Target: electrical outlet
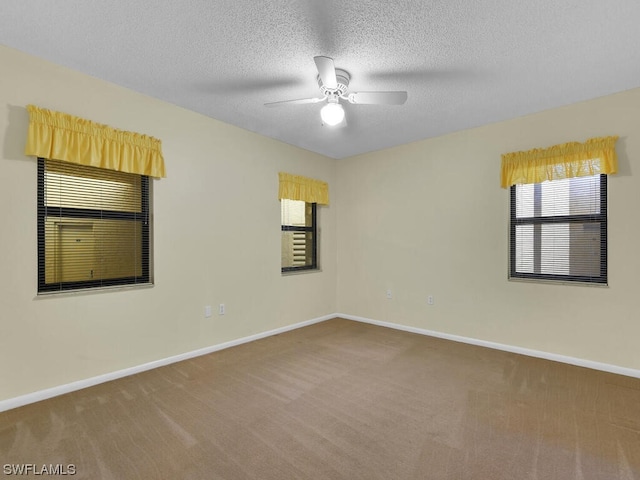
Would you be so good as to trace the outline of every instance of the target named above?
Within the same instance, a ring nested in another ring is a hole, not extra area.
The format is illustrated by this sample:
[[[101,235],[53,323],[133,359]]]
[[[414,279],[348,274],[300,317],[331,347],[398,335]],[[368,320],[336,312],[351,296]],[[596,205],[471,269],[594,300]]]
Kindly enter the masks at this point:
[[[430,295],[427,297],[427,301],[428,305],[434,305],[434,297],[431,295]]]
[[[212,316],[212,307],[210,306],[205,306],[204,313],[205,317],[208,318]]]
[[[219,315],[224,315],[225,313],[225,304],[220,304],[219,307]]]
[[[387,299],[391,299],[393,298],[392,293],[392,292],[389,288],[386,292],[386,297]]]

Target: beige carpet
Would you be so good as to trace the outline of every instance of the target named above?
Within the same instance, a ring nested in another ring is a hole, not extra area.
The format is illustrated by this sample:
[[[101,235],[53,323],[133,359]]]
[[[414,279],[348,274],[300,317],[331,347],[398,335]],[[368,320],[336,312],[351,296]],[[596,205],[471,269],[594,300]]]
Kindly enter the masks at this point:
[[[17,409],[0,414],[0,470],[22,464],[75,466],[76,479],[249,479],[272,480],[305,479],[390,480],[394,479],[509,480],[541,479],[582,480],[640,479],[640,380],[344,320],[336,319]],[[32,474],[31,478],[51,478]]]

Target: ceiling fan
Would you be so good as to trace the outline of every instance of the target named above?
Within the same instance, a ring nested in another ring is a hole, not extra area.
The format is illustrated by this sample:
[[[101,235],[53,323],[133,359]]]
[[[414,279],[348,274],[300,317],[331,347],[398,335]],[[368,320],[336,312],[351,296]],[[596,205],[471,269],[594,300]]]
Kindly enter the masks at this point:
[[[408,95],[406,91],[353,92],[347,94],[350,78],[349,73],[344,70],[335,68],[333,59],[325,56],[315,56],[314,60],[318,71],[318,83],[322,97],[307,98],[266,103],[265,106],[270,107],[316,103],[327,101],[327,103],[321,110],[321,118],[324,123],[331,126],[337,125],[344,122],[345,113],[339,99],[347,101],[353,104],[392,105],[400,105],[406,102]]]

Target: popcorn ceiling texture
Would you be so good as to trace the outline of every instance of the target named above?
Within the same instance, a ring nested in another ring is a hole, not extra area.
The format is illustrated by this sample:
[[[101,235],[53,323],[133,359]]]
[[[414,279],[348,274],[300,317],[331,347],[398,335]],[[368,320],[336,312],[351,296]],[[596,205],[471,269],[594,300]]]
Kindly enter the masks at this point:
[[[353,0],[275,0],[263,3],[252,0],[182,0],[177,2],[108,0],[3,0],[0,5],[0,43],[5,45],[226,122],[337,159],[499,121],[602,96],[640,86],[640,30],[636,25],[640,15],[640,2],[629,0],[605,2],[598,0],[539,0],[532,2],[505,0],[427,0],[423,1]],[[410,98],[404,106],[345,105],[348,126],[337,130],[320,125],[320,104],[265,108],[267,102],[319,96],[314,61],[315,54],[334,57],[336,66],[351,73],[350,91],[407,90]]]

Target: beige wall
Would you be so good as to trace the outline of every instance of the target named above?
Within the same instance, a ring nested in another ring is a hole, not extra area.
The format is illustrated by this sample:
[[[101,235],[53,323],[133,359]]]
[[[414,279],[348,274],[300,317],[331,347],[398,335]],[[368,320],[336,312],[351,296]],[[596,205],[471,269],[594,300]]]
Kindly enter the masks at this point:
[[[640,152],[640,89],[522,118],[347,159],[336,161],[245,131],[0,46],[0,230],[0,400],[133,366],[337,312],[639,369],[640,308],[635,304],[640,287],[640,213],[640,178],[633,175]],[[28,120],[25,106],[30,103],[161,138],[169,177],[153,182],[155,284],[154,288],[36,297],[36,162],[22,155]],[[508,191],[499,188],[500,153],[618,133],[620,174],[609,180],[609,288],[507,282]],[[329,182],[333,205],[319,208],[321,273],[280,276],[280,213],[277,192],[278,170],[314,177]],[[204,318],[204,305],[226,304],[227,315]],[[427,305],[426,295],[434,295],[435,305]],[[386,299],[385,290],[392,289],[393,299]]]
[[[134,366],[335,312],[336,238],[334,206],[319,208],[321,272],[281,277],[280,270],[280,209],[277,194],[279,170],[326,180],[333,190],[337,162],[208,118],[0,46],[0,246],[0,400]],[[23,155],[28,118],[25,106],[31,103],[120,128],[154,136],[162,139],[168,177],[153,183],[155,287],[58,296],[36,296],[36,161]],[[204,318],[204,305],[213,305],[216,313],[218,303],[226,304],[227,315]]]
[[[640,176],[636,175],[640,156],[640,89],[626,92],[517,119],[355,157],[338,164],[337,176],[338,232],[338,310],[342,313],[626,367],[640,369],[640,307],[637,300],[640,289]],[[617,144],[621,173],[609,178],[609,288],[511,282],[507,280],[509,193],[499,187],[500,157],[502,153],[615,134],[621,137]],[[386,299],[385,290],[392,289],[393,300]],[[427,295],[434,295],[434,305],[427,305]]]

